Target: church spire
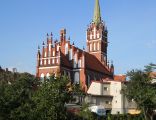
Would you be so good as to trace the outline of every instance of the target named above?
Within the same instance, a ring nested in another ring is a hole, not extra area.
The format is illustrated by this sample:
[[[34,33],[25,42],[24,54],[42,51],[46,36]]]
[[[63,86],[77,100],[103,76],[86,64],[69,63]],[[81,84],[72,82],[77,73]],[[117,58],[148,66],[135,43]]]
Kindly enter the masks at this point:
[[[95,0],[95,5],[94,12],[93,21],[96,25],[100,23],[101,21],[101,14],[100,9],[99,0]]]

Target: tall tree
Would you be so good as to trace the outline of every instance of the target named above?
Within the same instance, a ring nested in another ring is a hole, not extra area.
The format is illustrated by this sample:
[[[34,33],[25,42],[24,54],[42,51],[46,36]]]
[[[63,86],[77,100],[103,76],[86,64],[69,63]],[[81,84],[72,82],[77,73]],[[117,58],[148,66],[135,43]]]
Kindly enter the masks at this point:
[[[152,111],[156,109],[156,85],[152,84],[152,78],[150,77],[150,73],[156,68],[151,64],[147,66],[146,66],[144,70],[133,70],[127,73],[127,75],[129,79],[129,81],[125,89],[123,90],[125,95],[126,95],[129,100],[133,100],[132,99],[137,103],[139,109],[141,109],[143,113],[146,120],[150,120],[151,118]]]
[[[67,111],[65,105],[70,99],[71,101],[71,95],[68,89],[68,85],[69,81],[66,77],[63,76],[59,77],[55,77],[53,76],[46,80],[45,81],[36,92],[32,98],[35,104],[33,111],[33,115],[32,117],[33,119],[44,120],[42,119],[49,120],[66,120],[67,118]]]

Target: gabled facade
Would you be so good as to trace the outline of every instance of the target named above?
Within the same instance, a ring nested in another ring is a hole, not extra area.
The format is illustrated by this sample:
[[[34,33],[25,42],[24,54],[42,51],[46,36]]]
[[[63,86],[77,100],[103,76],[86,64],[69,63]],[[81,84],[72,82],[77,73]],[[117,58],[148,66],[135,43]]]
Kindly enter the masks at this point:
[[[107,33],[108,33],[105,25],[101,19],[99,0],[95,0],[95,7],[93,20],[87,30],[86,40],[87,44],[87,49],[86,51],[78,48],[74,44],[71,44],[70,39],[66,39],[66,29],[62,29],[60,32],[60,40],[58,41],[53,41],[53,36],[51,32],[51,36],[47,34],[47,40],[46,45],[43,41],[42,49],[41,51],[38,47],[37,60],[37,65],[36,76],[41,78],[48,77],[52,74],[59,75],[59,74],[66,75],[70,78],[72,82],[81,84],[82,88],[86,90],[89,85],[90,85],[92,79],[93,80],[100,81],[106,78],[113,78],[114,76],[114,68],[113,64],[109,65],[108,63],[107,56],[107,45],[108,47]]]

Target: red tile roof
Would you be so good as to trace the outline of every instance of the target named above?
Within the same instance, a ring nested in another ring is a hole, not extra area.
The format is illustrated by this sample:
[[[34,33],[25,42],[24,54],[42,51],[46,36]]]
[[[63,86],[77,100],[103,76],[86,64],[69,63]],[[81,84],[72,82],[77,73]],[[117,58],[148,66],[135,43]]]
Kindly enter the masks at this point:
[[[114,75],[114,80],[117,81],[126,81],[126,75]]]
[[[106,67],[93,55],[89,54],[90,53],[85,52],[85,60],[86,68],[89,69],[99,72],[107,74],[111,74],[110,73]]]
[[[66,56],[62,53],[60,54],[61,56],[61,64],[66,67],[72,68],[72,64],[71,63]]]

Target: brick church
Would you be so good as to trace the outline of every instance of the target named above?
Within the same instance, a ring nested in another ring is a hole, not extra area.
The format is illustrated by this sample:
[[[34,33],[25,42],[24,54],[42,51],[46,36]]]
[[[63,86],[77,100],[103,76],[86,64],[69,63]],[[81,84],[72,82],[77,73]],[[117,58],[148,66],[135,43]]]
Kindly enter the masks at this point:
[[[80,83],[83,89],[87,89],[90,84],[92,80],[97,81],[101,81],[108,78],[113,80],[114,76],[114,68],[113,63],[109,64],[107,56],[108,39],[107,36],[108,32],[105,23],[102,21],[101,16],[100,9],[99,0],[95,0],[95,4],[93,20],[89,26],[86,31],[86,45],[87,43],[86,49],[81,49],[77,47],[72,43],[70,42],[70,38],[66,39],[66,29],[62,29],[60,32],[60,39],[59,41],[55,41],[54,42],[52,32],[51,35],[47,34],[47,41],[42,43],[42,49],[41,51],[39,47],[38,49],[37,58],[37,65],[36,76],[42,78],[48,77],[53,74],[58,75],[65,75],[69,77],[73,83]]]

